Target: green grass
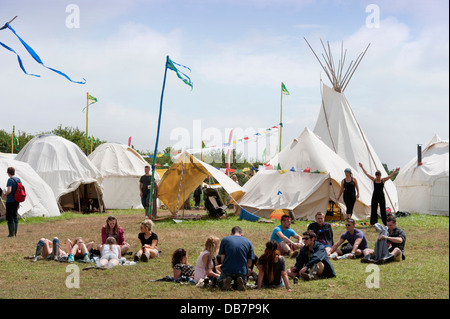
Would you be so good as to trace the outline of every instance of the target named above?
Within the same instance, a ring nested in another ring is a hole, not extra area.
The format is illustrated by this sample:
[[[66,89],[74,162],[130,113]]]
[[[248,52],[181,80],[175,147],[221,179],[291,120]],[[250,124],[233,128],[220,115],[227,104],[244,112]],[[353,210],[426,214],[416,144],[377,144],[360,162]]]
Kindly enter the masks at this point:
[[[81,236],[86,240],[100,241],[100,229],[109,214],[98,214],[84,215],[76,213],[65,213],[58,217],[46,218],[30,218],[20,221],[18,237],[8,239],[6,222],[0,222],[0,297],[13,299],[40,298],[88,299],[92,298],[115,299],[157,298],[162,299],[305,299],[375,299],[393,299],[393,291],[397,299],[449,299],[449,230],[448,217],[444,217],[414,214],[410,216],[398,219],[398,224],[407,234],[405,261],[379,266],[380,288],[368,288],[365,281],[373,272],[366,272],[368,266],[357,260],[331,261],[338,277],[310,282],[301,281],[296,285],[290,284],[294,291],[289,293],[284,289],[272,289],[223,292],[164,282],[149,282],[149,279],[158,279],[171,274],[171,253],[180,246],[188,250],[188,262],[194,265],[207,237],[212,234],[222,238],[230,234],[232,226],[239,225],[244,231],[244,235],[252,241],[256,255],[261,255],[273,229],[277,224],[258,223],[240,220],[234,216],[221,220],[186,220],[176,225],[172,220],[157,221],[154,230],[160,238],[159,249],[163,251],[160,257],[147,263],[139,263],[134,266],[119,266],[107,271],[92,270],[82,271],[86,264],[75,263],[80,269],[80,288],[67,288],[65,282],[70,273],[65,270],[69,264],[50,261],[31,262],[22,257],[34,254],[36,244],[40,237],[51,238],[58,236],[63,243],[66,239]],[[124,210],[112,212],[125,230],[126,241],[130,243],[133,253],[139,246],[137,236],[143,216],[142,211]],[[378,235],[374,227],[360,227],[365,233],[372,248]],[[291,227],[298,233],[305,231],[309,222],[297,221]],[[334,239],[337,240],[345,227],[334,227]],[[287,258],[287,267],[294,265],[295,260]]]

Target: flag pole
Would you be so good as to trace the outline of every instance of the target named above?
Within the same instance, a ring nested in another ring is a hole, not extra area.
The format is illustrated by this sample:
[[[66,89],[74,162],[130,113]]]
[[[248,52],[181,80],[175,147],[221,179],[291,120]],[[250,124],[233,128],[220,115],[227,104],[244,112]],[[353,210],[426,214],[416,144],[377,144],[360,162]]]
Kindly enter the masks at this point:
[[[281,152],[282,146],[282,125],[282,109],[283,91],[283,83],[281,83],[281,91],[280,108],[280,122],[279,137],[280,135],[279,142],[279,152]]]
[[[162,109],[163,99],[165,87],[167,71],[167,67],[169,59],[169,56],[167,56],[166,59],[164,76],[161,95],[160,101],[160,105],[158,121],[157,132],[155,146],[153,157],[152,169],[151,186],[150,192],[149,209],[149,214],[148,218],[151,218],[153,205],[152,206],[153,200],[154,179],[155,171],[156,157],[158,146],[160,129],[161,119]]]
[[[14,152],[14,138],[15,130],[15,126],[13,126],[13,130],[11,138],[11,154],[15,153]]]
[[[86,115],[86,131],[85,148],[85,154],[88,155],[88,118],[89,102],[89,94],[87,91],[87,98]]]

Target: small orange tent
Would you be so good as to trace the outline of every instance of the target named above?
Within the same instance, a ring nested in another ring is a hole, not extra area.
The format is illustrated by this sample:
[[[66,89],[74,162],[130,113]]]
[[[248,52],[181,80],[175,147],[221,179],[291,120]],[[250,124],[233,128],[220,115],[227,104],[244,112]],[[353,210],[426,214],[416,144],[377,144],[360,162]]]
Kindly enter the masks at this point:
[[[289,215],[289,210],[285,209],[277,209],[272,212],[269,218],[270,219],[280,219],[281,221],[281,217],[284,215]]]

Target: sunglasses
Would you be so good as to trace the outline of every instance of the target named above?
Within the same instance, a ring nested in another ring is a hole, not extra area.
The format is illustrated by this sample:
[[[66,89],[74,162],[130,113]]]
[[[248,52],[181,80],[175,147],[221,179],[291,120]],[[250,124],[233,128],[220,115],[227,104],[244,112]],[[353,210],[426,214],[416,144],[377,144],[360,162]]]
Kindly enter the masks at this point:
[[[308,237],[304,237],[301,239],[305,241],[311,239]]]
[[[351,224],[345,224],[346,227],[351,226],[353,225]]]

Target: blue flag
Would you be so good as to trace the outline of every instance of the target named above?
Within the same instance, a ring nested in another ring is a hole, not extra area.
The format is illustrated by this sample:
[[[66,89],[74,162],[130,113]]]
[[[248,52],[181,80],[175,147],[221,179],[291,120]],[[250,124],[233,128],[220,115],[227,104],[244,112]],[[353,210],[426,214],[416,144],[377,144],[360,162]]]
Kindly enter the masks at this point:
[[[74,83],[80,84],[84,84],[87,82],[86,81],[83,77],[83,81],[76,82],[71,79],[64,73],[62,72],[44,65],[41,59],[37,54],[25,41],[21,39],[12,27],[7,23],[2,29],[6,27],[6,28],[10,29],[23,45],[25,48],[34,59],[37,62],[46,68],[65,77],[65,78]],[[7,46],[2,43],[0,43],[2,46],[9,50],[13,52],[17,55],[21,69],[23,70],[25,74],[34,76],[38,76],[39,75],[29,74],[27,73],[24,68],[21,60],[20,57],[14,50]]]

